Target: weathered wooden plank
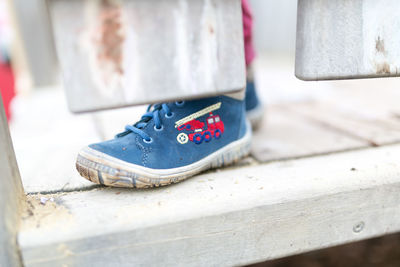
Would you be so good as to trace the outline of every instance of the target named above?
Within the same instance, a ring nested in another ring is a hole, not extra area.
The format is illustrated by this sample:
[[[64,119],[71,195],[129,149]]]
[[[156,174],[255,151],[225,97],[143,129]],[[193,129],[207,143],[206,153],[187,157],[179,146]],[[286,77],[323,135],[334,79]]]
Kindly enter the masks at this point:
[[[252,149],[251,153],[258,161],[269,161],[315,155],[335,152],[369,146],[369,143],[357,138],[350,137],[340,132],[324,127],[320,124],[298,115],[296,111],[304,105],[294,103],[289,106],[295,111],[290,111],[286,105],[269,106],[266,112],[261,128],[253,134]]]
[[[33,95],[18,95],[13,102],[14,111],[12,120],[10,126],[11,133],[14,141],[14,146],[25,191],[29,193],[79,189],[85,188],[94,184],[81,177],[74,167],[76,159],[77,153],[81,148],[91,143],[101,141],[96,130],[96,123],[90,114],[76,115],[70,113],[67,108],[63,89],[59,88],[38,89]]]
[[[350,137],[357,138],[366,141],[372,146],[381,145],[398,142],[400,141],[400,120],[394,117],[388,117],[385,109],[378,108],[374,110],[365,105],[361,102],[354,101],[333,103],[330,101],[319,101],[300,104],[290,107],[293,111],[306,117],[311,121],[314,121],[319,123],[328,129],[340,132]],[[334,99],[339,100],[340,96]]]
[[[33,215],[24,218],[24,227],[18,236],[25,266],[54,266],[58,265],[83,266],[89,265],[104,266],[144,266],[230,266],[265,260],[399,231],[400,173],[399,169],[400,145],[382,147],[248,167],[211,172],[170,187],[148,190],[125,190],[108,188],[52,196],[55,200],[44,205],[34,204]]]
[[[395,114],[400,114],[400,107],[397,100],[400,98],[399,81],[397,78],[387,78],[385,79],[348,80],[325,82],[324,83],[334,87],[333,93],[321,100],[328,102],[339,107],[344,107],[349,110],[351,109],[358,113],[362,113],[364,117],[374,117],[389,121],[393,119]]]
[[[371,0],[329,0],[298,0],[298,9],[296,55],[296,77],[305,80],[313,80],[359,78],[399,76],[400,72],[400,34],[397,27],[400,23],[399,13],[400,7],[397,0],[383,0],[379,1]]]
[[[52,17],[55,41],[63,73],[70,109],[75,112],[95,110],[125,106],[212,95],[241,90],[245,85],[245,71],[241,6],[240,0],[175,0],[153,1],[143,0],[99,1],[80,1],[50,0],[49,4]]]
[[[21,266],[16,239],[17,231],[19,226],[20,218],[21,204],[24,199],[24,196],[22,186],[9,132],[2,99],[0,94],[0,179],[0,266]]]

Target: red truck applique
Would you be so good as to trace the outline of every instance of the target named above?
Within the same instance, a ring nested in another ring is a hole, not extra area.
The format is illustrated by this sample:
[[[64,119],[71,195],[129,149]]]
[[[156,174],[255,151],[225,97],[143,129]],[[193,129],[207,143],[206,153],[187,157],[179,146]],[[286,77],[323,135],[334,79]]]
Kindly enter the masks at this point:
[[[224,124],[219,115],[213,115],[212,112],[213,111],[220,108],[221,102],[210,106],[186,117],[176,123],[177,130],[181,132],[177,136],[177,141],[182,144],[186,144],[189,140],[197,144],[201,144],[203,141],[208,142],[212,140],[212,138],[219,139],[224,131]],[[203,116],[208,113],[210,114],[206,119],[206,123],[198,120],[196,118]]]

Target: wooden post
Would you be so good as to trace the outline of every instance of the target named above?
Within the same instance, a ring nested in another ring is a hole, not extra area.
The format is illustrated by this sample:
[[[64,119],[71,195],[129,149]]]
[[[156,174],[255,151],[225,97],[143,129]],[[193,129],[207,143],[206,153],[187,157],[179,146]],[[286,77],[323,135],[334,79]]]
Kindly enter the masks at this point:
[[[52,85],[58,82],[58,65],[51,29],[51,25],[47,5],[45,0],[32,1],[16,0],[10,0],[8,4],[11,10],[16,28],[17,36],[22,43],[23,51],[26,57],[27,63],[32,79],[34,88]]]
[[[0,94],[0,266],[21,266],[16,239],[17,232],[20,218],[20,213],[22,201],[24,197],[22,185],[10,136],[7,121],[5,115],[2,99]]]

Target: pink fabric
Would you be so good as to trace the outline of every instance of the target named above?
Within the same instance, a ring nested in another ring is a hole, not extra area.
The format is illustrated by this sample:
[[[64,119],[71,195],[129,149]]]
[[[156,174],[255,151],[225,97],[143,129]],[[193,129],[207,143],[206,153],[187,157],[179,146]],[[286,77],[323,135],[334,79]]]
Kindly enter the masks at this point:
[[[248,0],[242,0],[242,4],[243,24],[244,40],[245,56],[246,66],[248,66],[252,62],[255,57],[255,52],[252,40],[252,34],[253,22],[251,10],[249,5]]]
[[[9,64],[1,63],[0,61],[0,93],[2,97],[6,115],[7,119],[10,119],[11,113],[10,107],[10,103],[15,95],[14,84],[14,77],[13,72],[10,65]]]

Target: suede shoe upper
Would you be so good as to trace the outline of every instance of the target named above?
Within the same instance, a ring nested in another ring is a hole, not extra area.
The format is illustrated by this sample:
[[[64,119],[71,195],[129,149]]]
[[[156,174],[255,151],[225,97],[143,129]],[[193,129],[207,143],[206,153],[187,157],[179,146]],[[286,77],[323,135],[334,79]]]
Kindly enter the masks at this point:
[[[243,101],[224,96],[218,96],[196,100],[158,104],[149,107],[148,112],[142,116],[141,120],[133,125],[128,125],[123,133],[118,134],[114,139],[90,145],[91,148],[118,159],[134,164],[155,169],[166,169],[179,167],[191,164],[205,157],[230,143],[243,137],[246,132],[245,106]]]

